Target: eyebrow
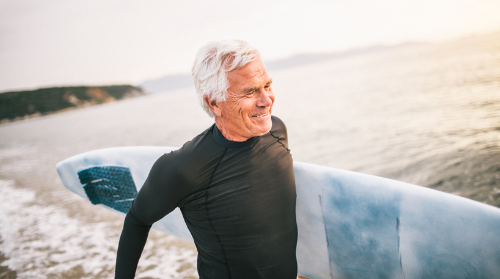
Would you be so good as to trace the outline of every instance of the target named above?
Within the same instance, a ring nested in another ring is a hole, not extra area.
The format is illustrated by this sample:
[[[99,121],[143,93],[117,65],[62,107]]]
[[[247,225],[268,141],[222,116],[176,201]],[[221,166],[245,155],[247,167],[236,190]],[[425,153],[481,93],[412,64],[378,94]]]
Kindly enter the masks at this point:
[[[257,86],[255,87],[250,87],[243,90],[244,93],[248,93],[254,91],[256,91],[261,87]],[[266,83],[265,86],[271,85],[273,81],[271,77]]]

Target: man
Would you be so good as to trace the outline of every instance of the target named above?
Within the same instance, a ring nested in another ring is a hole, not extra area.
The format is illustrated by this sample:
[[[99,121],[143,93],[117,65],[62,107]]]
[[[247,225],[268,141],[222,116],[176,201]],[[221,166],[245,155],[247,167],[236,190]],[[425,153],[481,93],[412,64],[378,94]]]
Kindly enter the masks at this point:
[[[286,127],[280,119],[270,116],[275,97],[271,87],[272,81],[268,74],[257,50],[244,41],[220,41],[207,44],[199,50],[192,70],[195,86],[203,108],[215,120],[215,124],[187,143],[179,150],[161,156],[153,166],[147,179],[126,216],[118,250],[115,278],[133,278],[151,225],[176,208],[180,208],[198,251],[197,267],[200,278],[253,278],[296,278],[297,272],[296,252],[297,230],[295,215],[296,195],[292,159],[288,146]]]

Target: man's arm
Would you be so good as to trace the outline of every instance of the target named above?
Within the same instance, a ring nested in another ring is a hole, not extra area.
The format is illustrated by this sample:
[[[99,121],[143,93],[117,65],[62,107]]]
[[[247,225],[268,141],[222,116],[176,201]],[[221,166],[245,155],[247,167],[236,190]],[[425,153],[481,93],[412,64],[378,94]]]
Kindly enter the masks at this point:
[[[183,184],[182,177],[175,173],[175,166],[173,154],[168,154],[160,157],[153,166],[143,186],[139,192],[130,209],[126,216],[118,247],[115,274],[115,278],[119,279],[126,278],[134,278],[138,263],[148,236],[149,231],[153,223],[159,220],[175,209],[180,201],[186,194],[187,187],[175,187]]]
[[[119,279],[126,278],[134,278],[140,256],[141,256],[144,246],[146,242],[151,225],[145,225],[136,220],[130,212],[126,216],[119,244],[117,254],[115,273],[115,278]]]

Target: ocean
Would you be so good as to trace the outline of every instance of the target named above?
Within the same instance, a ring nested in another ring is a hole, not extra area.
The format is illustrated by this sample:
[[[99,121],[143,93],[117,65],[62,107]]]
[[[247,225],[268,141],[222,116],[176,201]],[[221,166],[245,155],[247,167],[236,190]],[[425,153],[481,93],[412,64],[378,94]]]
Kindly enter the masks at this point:
[[[273,112],[287,124],[292,157],[296,160],[372,174],[432,188],[500,207],[500,32],[432,44],[409,45],[330,59],[319,62],[271,72],[276,100]],[[117,245],[123,221],[121,217],[85,201],[64,188],[55,171],[55,163],[76,154],[95,149],[118,146],[149,145],[180,146],[211,125],[213,121],[200,109],[193,87],[139,97],[1,125],[0,130],[0,278],[112,278]],[[152,231],[141,260],[137,278],[196,278],[196,252],[194,245],[159,232]]]

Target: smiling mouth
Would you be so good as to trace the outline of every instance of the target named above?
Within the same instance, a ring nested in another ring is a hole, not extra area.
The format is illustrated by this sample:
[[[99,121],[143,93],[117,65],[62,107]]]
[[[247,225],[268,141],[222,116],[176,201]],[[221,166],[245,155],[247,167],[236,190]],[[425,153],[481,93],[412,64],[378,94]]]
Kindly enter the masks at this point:
[[[254,118],[264,118],[268,116],[269,114],[270,113],[266,113],[261,115],[251,116]]]

